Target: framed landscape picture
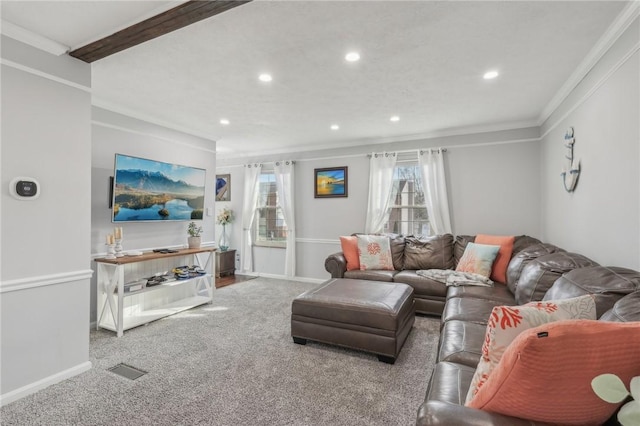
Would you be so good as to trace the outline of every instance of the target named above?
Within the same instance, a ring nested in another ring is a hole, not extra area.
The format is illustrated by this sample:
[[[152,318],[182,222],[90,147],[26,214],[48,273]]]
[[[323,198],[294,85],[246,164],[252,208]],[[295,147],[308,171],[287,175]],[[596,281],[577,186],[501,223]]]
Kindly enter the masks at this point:
[[[216,175],[216,198],[215,196],[216,201],[230,201],[231,190],[230,187],[230,174],[225,174],[223,175]]]
[[[348,167],[319,168],[314,170],[314,194],[315,198],[323,198],[344,197],[348,197]]]

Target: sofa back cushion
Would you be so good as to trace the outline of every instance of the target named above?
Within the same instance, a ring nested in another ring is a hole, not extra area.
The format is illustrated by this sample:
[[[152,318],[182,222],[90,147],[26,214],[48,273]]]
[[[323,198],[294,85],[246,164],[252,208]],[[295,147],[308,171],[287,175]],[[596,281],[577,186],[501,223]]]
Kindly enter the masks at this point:
[[[533,237],[526,235],[515,236],[515,241],[514,241],[512,257],[514,256],[526,248],[535,244],[540,244],[541,241]]]
[[[523,269],[517,284],[515,295],[516,303],[522,304],[534,301],[540,301],[558,278],[560,278],[563,274],[575,269],[584,267],[597,266],[598,264],[584,256],[576,253],[562,252],[558,252],[536,258],[527,264]]]
[[[612,308],[603,314],[600,318],[601,321],[628,322],[635,321],[640,321],[640,291],[638,291],[625,296],[616,302]]]
[[[533,260],[539,257],[549,254],[564,251],[564,250],[552,244],[539,243],[528,246],[516,252],[514,248],[515,255],[512,258],[507,268],[507,285],[510,291],[515,294],[519,279],[525,266]],[[515,247],[518,242],[518,238],[513,246]]]
[[[621,323],[587,320],[566,320],[546,324],[524,331],[509,345],[497,367],[475,396],[467,405],[474,408],[535,421],[567,425],[589,425],[602,424],[613,415],[620,404],[607,403],[596,396],[590,385],[593,378],[604,373],[617,374],[627,385],[632,377],[640,375],[640,364],[636,358],[640,348],[640,322]]]
[[[544,296],[542,300],[553,300],[570,298],[587,294],[593,295],[595,300],[598,318],[613,307],[615,303],[626,295],[640,290],[640,272],[625,268],[615,267],[594,266],[576,269],[568,272],[558,278]],[[640,307],[636,309],[640,311]]]
[[[417,236],[409,236],[405,238],[404,257],[404,262],[403,269],[408,270],[435,269],[452,269],[454,266],[453,245],[454,245],[452,234],[445,234],[431,237]]]

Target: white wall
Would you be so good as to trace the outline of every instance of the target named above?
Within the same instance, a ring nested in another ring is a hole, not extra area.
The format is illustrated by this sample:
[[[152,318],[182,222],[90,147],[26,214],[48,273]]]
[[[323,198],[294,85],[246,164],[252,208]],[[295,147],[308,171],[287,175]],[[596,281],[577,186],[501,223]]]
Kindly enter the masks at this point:
[[[571,251],[579,252],[602,264],[640,269],[640,141],[640,24],[637,19],[551,117],[542,125],[542,209],[543,235],[546,240]],[[563,138],[566,128],[574,127],[575,135],[574,155],[581,159],[582,170],[575,192],[565,193],[560,176],[564,155]]]
[[[113,233],[114,225],[111,221],[111,210],[108,206],[109,198],[109,177],[114,175],[114,158],[117,153],[205,169],[206,171],[205,214],[202,221],[197,221],[203,228],[202,240],[205,245],[214,243],[214,223],[216,158],[214,141],[176,131],[100,108],[94,107],[92,111],[91,202],[91,246],[92,258],[105,254],[105,240],[107,234]],[[188,236],[186,231],[188,222],[179,221],[175,222],[134,222],[118,223],[123,229],[123,250],[128,250],[186,246]],[[91,322],[96,321],[96,276],[91,280]],[[207,210],[212,214],[208,217]]]
[[[218,173],[230,173],[232,177],[232,205],[239,217],[242,205],[242,185],[244,170],[238,163],[287,159],[296,159],[296,186],[297,264],[296,275],[301,278],[324,279],[329,276],[324,267],[324,261],[328,254],[340,251],[339,236],[364,231],[368,191],[369,160],[366,153],[384,151],[420,149],[443,146],[448,150],[445,155],[453,225],[455,234],[468,234],[487,233],[507,235],[527,234],[540,237],[540,181],[538,128],[528,128],[515,130],[370,145],[347,149],[293,153],[286,157],[276,156],[261,158],[218,160]],[[315,199],[313,191],[314,168],[348,166],[348,198]],[[259,274],[282,275],[284,271],[284,249],[254,247],[254,270]],[[233,247],[240,248],[241,227],[238,219],[233,228]]]
[[[46,386],[89,369],[89,279],[92,272],[87,265],[90,249],[90,193],[91,129],[90,66],[69,57],[56,57],[2,36],[2,96],[1,199],[2,265],[0,291],[1,350],[0,393],[5,404]],[[17,201],[9,195],[9,183],[15,176],[28,176],[39,180],[41,195],[35,201]]]

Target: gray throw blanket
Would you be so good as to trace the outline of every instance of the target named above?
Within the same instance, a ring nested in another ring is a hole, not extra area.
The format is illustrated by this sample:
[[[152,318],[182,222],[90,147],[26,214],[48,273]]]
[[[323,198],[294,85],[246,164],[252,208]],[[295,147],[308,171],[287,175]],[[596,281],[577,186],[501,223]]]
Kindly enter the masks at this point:
[[[436,281],[441,282],[449,286],[461,286],[463,285],[493,287],[493,281],[488,278],[478,274],[457,271],[453,270],[433,269],[421,270],[416,271],[417,275],[432,279]]]

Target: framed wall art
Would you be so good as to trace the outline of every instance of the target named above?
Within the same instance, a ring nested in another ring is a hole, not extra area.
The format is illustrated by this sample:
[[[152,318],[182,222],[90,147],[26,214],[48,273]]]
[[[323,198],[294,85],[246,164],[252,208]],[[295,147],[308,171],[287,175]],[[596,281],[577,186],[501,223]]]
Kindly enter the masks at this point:
[[[318,168],[314,170],[314,194],[315,198],[323,198],[346,197],[348,196],[348,167]]]
[[[230,183],[230,174],[224,174],[222,175],[216,175],[216,194],[215,201],[230,201],[231,192]]]

